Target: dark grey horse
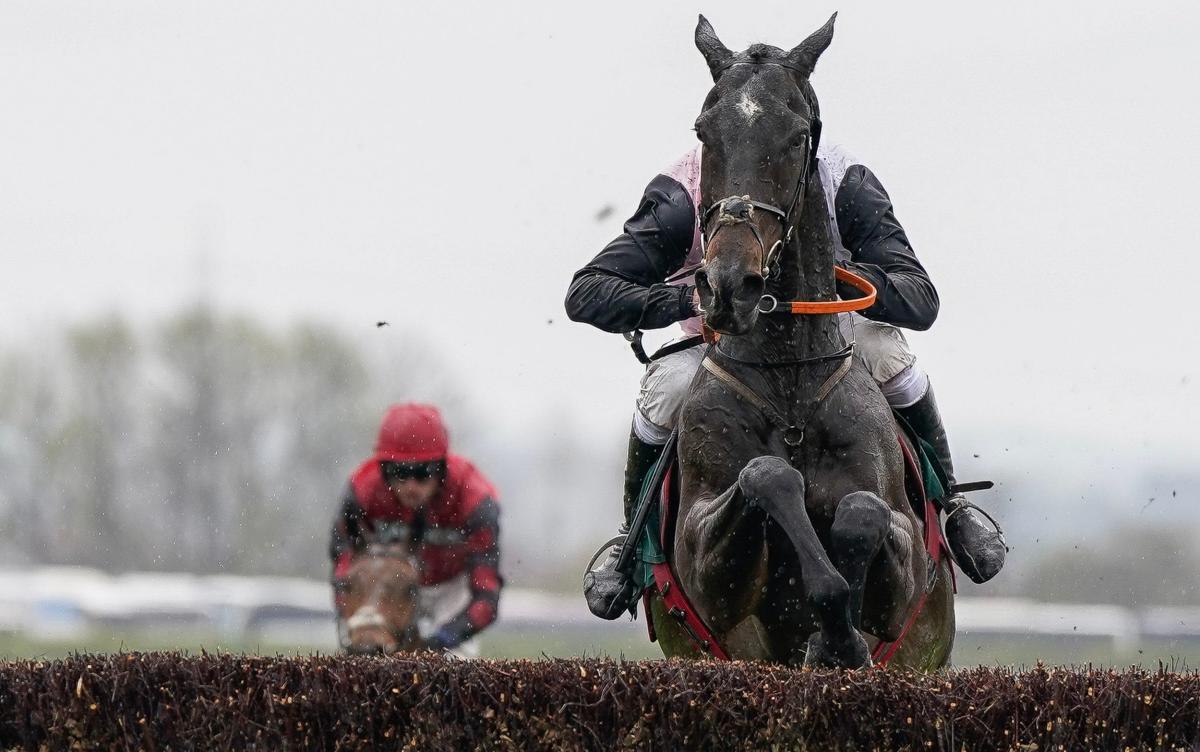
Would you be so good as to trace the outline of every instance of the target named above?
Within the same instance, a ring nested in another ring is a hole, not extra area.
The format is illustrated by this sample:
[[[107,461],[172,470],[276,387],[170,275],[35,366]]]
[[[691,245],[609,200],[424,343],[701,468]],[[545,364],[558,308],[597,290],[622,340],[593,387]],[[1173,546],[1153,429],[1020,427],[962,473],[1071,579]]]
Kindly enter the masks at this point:
[[[946,665],[955,629],[948,566],[931,573],[923,544],[923,526],[906,499],[902,452],[889,406],[862,363],[836,355],[846,348],[835,315],[794,315],[760,312],[774,301],[835,301],[837,295],[825,195],[814,164],[816,100],[807,78],[832,39],[834,18],[790,52],[759,43],[738,54],[728,50],[702,16],[695,40],[716,81],[695,124],[702,144],[702,230],[707,240],[705,261],[696,278],[707,325],[722,335],[709,365],[698,373],[679,421],[680,504],[675,551],[677,573],[698,611],[731,656],[846,668],[868,665],[873,644],[896,639],[936,573],[936,584],[891,664],[929,669]],[[659,605],[654,608],[655,625],[667,655],[692,653],[690,643]]]

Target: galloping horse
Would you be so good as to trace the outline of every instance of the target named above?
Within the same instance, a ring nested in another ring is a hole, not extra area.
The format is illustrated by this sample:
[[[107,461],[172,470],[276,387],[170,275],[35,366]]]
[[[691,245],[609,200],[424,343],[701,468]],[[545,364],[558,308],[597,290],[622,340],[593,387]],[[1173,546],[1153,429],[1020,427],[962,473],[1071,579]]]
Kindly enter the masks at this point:
[[[948,663],[954,628],[951,575],[944,561],[933,572],[923,546],[923,526],[906,497],[903,454],[891,410],[864,365],[850,354],[833,313],[794,315],[792,311],[830,310],[809,303],[838,301],[827,203],[814,156],[820,128],[816,100],[808,81],[818,58],[832,40],[834,18],[789,52],[758,43],[737,54],[726,48],[702,15],[695,36],[715,81],[695,125],[702,147],[700,228],[706,249],[696,280],[707,326],[721,335],[695,379],[679,421],[680,502],[674,551],[676,571],[694,607],[729,656],[844,668],[870,665],[873,644],[905,637],[890,664],[934,670]],[[660,603],[653,610],[654,625],[667,655],[695,654],[679,623],[667,618]],[[915,623],[907,621],[923,603]]]
[[[417,629],[418,607],[418,590],[421,579],[419,565],[406,543],[370,543],[363,553],[354,560],[345,579],[345,584],[337,599],[339,616],[346,631],[344,642],[347,651],[353,653],[389,653],[420,650],[423,646]]]

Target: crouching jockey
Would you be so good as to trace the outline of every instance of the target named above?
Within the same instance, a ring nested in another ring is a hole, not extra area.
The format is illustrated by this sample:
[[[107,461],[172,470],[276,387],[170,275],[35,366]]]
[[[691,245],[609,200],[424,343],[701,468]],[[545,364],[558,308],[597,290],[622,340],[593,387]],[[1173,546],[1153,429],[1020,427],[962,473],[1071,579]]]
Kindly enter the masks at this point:
[[[703,256],[698,215],[701,150],[699,146],[650,182],[634,215],[624,224],[624,231],[573,277],[566,299],[568,317],[614,333],[659,328],[678,322],[690,338],[662,348],[647,366],[634,412],[625,479],[625,534],[645,477],[674,428],[685,395],[704,354],[703,346],[686,347],[701,332],[699,298],[691,279]],[[940,306],[936,290],[911,247],[883,187],[873,173],[842,148],[821,143],[818,149],[819,172],[828,201],[829,223],[838,265],[870,281],[877,290],[877,302],[861,314],[840,314],[841,330],[892,406],[932,448],[951,484],[955,483],[948,440],[927,375],[920,368],[899,327],[925,331],[933,324]],[[949,493],[937,503],[947,515],[947,537],[958,566],[975,582],[986,582],[1002,568],[1007,550],[999,530],[959,493]],[[585,593],[594,614],[609,619],[632,607],[637,594],[631,578],[616,569],[619,547],[596,569],[585,575]],[[849,299],[861,293],[839,281],[839,292]]]
[[[420,630],[424,646],[432,650],[452,649],[469,656],[478,652],[473,643],[466,642],[495,620],[502,581],[499,571],[498,523],[499,511],[496,492],[489,480],[464,458],[449,452],[448,436],[437,408],[427,405],[406,404],[389,407],[380,427],[374,454],[352,473],[333,526],[330,546],[336,599],[353,559],[376,537],[408,539],[422,567],[419,596]],[[346,630],[339,623],[339,632],[345,648]]]

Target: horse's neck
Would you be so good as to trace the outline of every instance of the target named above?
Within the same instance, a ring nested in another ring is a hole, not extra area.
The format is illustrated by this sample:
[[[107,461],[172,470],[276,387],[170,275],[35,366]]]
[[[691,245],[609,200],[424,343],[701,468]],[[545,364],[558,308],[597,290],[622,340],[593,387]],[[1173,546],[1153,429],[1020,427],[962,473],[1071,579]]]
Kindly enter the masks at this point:
[[[800,222],[789,244],[780,252],[780,273],[769,282],[767,291],[781,301],[832,301],[837,298],[834,274],[834,254],[823,187],[816,170],[812,170],[805,191]],[[778,362],[831,354],[843,346],[836,315],[793,315],[785,313],[760,315],[754,329],[749,334],[729,338],[728,351],[735,356],[747,360]]]

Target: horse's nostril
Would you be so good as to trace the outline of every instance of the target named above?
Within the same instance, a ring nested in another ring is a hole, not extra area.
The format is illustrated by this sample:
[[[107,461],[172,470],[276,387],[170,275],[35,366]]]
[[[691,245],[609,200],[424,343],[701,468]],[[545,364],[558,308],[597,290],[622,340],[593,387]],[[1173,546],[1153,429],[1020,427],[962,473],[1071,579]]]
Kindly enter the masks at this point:
[[[765,287],[765,283],[764,278],[759,274],[754,273],[750,274],[746,274],[743,279],[743,289],[748,296],[761,297]]]
[[[695,276],[696,289],[703,307],[707,308],[714,299],[714,293],[706,271],[698,271]]]

